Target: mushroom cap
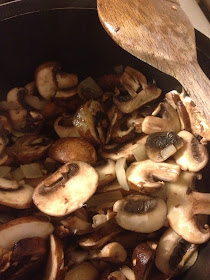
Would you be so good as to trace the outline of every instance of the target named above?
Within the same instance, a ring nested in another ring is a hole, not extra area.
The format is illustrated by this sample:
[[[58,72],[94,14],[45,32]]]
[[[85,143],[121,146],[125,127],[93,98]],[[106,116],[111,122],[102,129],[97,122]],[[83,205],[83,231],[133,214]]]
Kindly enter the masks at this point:
[[[94,168],[88,164],[84,162],[77,161],[73,161],[73,162],[66,164],[61,167],[54,173],[39,184],[35,189],[33,195],[33,200],[35,204],[42,212],[52,216],[63,216],[68,214],[78,209],[93,195],[97,188],[98,182],[98,175]]]
[[[188,170],[192,172],[197,172],[201,170],[201,169],[205,167],[208,161],[208,152],[205,146],[200,143],[194,136],[194,135],[187,131],[179,131],[178,136],[182,137],[184,141],[184,144],[182,148],[177,151],[174,155],[174,158],[176,162],[180,166],[182,170]]]
[[[165,274],[169,276],[173,275],[183,268],[183,267],[190,257],[197,249],[198,245],[192,244],[186,241],[180,236],[171,228],[168,228],[161,237],[158,243],[155,259],[155,263],[158,269],[164,273]]]
[[[166,204],[163,199],[157,198],[153,198],[148,196],[138,195],[130,195],[123,199],[116,202],[113,207],[113,211],[118,213],[115,218],[118,225],[119,225],[125,229],[137,232],[148,233],[155,231],[159,229],[163,226],[166,219],[167,212],[167,208]]]
[[[162,162],[169,158],[171,156],[176,153],[176,151],[182,147],[184,143],[183,139],[174,132],[157,132],[149,135],[147,138],[146,145],[145,143],[146,148],[146,152],[148,157],[155,162]]]
[[[139,162],[135,162],[133,163],[127,168],[126,173],[128,183],[131,188],[140,192],[145,193],[151,193],[162,187],[164,184],[163,180],[164,181],[170,181],[174,182],[176,181],[178,177],[180,172],[180,168],[178,165],[171,163],[155,163],[149,159]]]
[[[54,228],[52,224],[47,220],[44,218],[32,216],[28,216],[26,217],[22,217],[8,222],[1,225],[0,226],[0,247],[5,248],[9,250],[11,250],[14,244],[18,242],[19,240],[32,237],[41,237],[45,238],[47,237],[53,232]]]
[[[87,140],[75,137],[67,137],[56,140],[50,147],[49,150],[49,156],[53,159],[63,163],[74,161],[82,161],[86,162],[90,164],[95,164],[97,159],[97,156],[96,151],[92,144],[90,144]]]

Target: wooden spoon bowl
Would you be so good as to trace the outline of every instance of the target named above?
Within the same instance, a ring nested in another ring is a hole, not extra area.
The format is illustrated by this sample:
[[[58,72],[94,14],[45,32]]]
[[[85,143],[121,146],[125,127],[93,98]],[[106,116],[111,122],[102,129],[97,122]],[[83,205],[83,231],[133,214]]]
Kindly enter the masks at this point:
[[[97,0],[97,6],[99,18],[104,28],[117,44],[136,57],[160,70],[165,73],[171,75],[179,81],[209,122],[210,122],[210,96],[210,83],[198,64],[197,58],[194,29],[186,15],[180,6],[177,0],[134,0],[130,1],[124,0]]]

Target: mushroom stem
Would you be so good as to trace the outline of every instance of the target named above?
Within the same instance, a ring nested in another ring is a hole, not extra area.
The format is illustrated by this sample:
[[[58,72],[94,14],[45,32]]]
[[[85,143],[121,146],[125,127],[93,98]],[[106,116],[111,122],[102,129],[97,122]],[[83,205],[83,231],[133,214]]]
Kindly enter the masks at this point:
[[[203,214],[210,215],[210,193],[205,193],[195,192],[195,190],[192,194],[194,202],[194,208],[193,206],[194,212],[194,214]]]

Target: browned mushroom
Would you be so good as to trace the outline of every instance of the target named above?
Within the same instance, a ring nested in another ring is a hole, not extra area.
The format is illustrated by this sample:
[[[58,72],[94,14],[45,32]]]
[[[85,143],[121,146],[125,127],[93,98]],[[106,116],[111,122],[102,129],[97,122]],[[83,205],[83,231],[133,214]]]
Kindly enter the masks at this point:
[[[114,104],[118,107],[118,109],[124,113],[131,113],[145,104],[159,97],[161,93],[161,90],[154,85],[148,85],[145,76],[140,72],[131,67],[126,67],[124,72],[120,78],[121,85],[122,89],[122,92],[120,87],[118,87],[116,91],[117,91],[116,94],[113,99]]]
[[[87,140],[75,137],[66,137],[57,140],[50,146],[49,151],[49,156],[53,159],[63,163],[75,161],[82,161],[86,162],[90,164],[95,164],[97,160],[97,156],[95,148],[90,144]]]
[[[84,162],[76,161],[61,166],[58,170],[43,181],[36,187],[33,196],[33,200],[35,204],[42,212],[52,216],[63,216],[73,212],[82,206],[93,194],[96,190],[98,182],[98,175],[94,168],[88,164]]]

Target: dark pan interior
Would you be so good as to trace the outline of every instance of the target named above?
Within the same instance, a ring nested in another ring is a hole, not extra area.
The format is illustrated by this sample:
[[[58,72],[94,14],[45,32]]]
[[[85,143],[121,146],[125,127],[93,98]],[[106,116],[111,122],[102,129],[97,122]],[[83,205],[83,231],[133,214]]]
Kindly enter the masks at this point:
[[[30,13],[5,20],[0,21],[0,67],[1,71],[0,80],[0,99],[4,100],[9,89],[16,86],[22,86],[33,80],[34,71],[37,66],[45,61],[54,60],[60,61],[65,70],[78,73],[81,78],[91,75],[95,77],[103,73],[110,72],[113,66],[122,65],[130,65],[135,67],[144,73],[149,80],[155,79],[164,92],[174,89],[181,89],[180,84],[174,79],[135,58],[124,51],[113,42],[105,32],[99,22],[96,9],[65,9],[61,9],[40,11],[35,13]],[[201,246],[199,257],[196,263],[185,275],[177,277],[180,279],[193,279],[197,280],[204,279],[209,279],[210,271],[210,266],[208,265],[210,253],[210,244]],[[198,56],[201,66],[209,77],[210,66],[209,51],[209,41],[197,31],[196,36],[198,51]],[[210,182],[208,174],[209,164],[205,169],[203,181],[206,183],[202,187],[206,192]]]

